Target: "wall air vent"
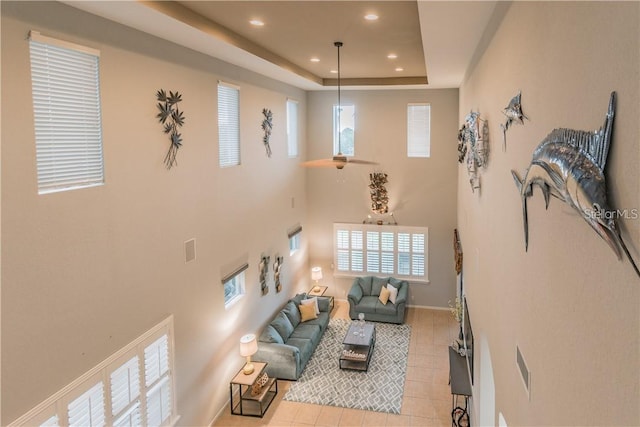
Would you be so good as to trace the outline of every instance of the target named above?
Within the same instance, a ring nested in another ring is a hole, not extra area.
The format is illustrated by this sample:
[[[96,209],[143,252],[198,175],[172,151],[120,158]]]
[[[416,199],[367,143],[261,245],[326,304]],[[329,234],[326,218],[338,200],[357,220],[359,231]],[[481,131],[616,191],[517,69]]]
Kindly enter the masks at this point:
[[[520,350],[520,349],[516,344],[516,363],[522,378],[526,393],[530,401],[531,396],[530,391],[531,377],[531,373],[528,368]]]

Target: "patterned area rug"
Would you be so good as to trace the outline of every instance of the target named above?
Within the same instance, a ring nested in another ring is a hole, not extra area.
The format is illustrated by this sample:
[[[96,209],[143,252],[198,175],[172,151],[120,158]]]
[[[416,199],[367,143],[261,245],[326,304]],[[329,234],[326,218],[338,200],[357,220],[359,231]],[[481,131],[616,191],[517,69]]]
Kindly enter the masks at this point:
[[[284,398],[285,400],[399,414],[401,408],[409,347],[410,333],[411,329],[409,325],[395,325],[376,322],[376,340],[368,372],[345,370],[339,369],[339,358],[343,348],[342,343],[351,321],[343,319],[331,319],[323,337],[298,381],[292,383]]]

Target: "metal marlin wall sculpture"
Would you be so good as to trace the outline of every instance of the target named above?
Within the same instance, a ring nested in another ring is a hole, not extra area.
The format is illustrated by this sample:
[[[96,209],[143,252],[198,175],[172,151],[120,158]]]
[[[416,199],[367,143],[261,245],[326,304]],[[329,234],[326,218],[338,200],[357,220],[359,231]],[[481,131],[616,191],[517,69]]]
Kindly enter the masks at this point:
[[[522,180],[515,171],[511,171],[521,196],[524,226],[525,248],[528,248],[527,198],[533,195],[533,185],[539,186],[545,198],[545,205],[548,209],[549,195],[556,197],[575,209],[582,217],[613,250],[621,260],[623,251],[631,263],[636,273],[640,278],[640,272],[621,237],[616,221],[617,211],[612,209],[607,202],[607,192],[604,171],[611,140],[615,108],[616,93],[612,91],[606,117],[603,126],[598,130],[593,132],[561,128],[553,130],[538,146],[533,153],[533,159]]]
[[[506,150],[506,132],[509,128],[514,122],[521,124],[524,124],[524,119],[529,119],[524,114],[522,110],[521,97],[521,92],[520,92],[511,99],[507,107],[503,108],[503,114],[507,117],[505,124],[501,124],[501,128],[503,129],[503,151]]]

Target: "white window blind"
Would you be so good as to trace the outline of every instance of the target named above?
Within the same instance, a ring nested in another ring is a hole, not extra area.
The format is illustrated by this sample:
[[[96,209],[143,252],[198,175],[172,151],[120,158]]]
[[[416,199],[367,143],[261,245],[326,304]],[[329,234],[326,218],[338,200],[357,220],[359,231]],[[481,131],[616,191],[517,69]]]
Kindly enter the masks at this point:
[[[287,136],[288,156],[292,158],[298,156],[298,102],[291,100],[287,100],[286,104],[287,118]]]
[[[100,427],[105,426],[105,418],[104,385],[100,381],[74,400],[68,406],[68,419],[70,427]]]
[[[248,263],[244,263],[233,271],[222,278],[222,282],[224,289],[225,310],[230,307],[244,295],[245,291],[245,276],[244,272],[248,269]]]
[[[43,36],[31,30],[29,40],[36,149],[36,159],[39,194],[58,191],[104,184],[100,97],[99,84],[99,51]]]
[[[337,267],[336,276],[349,277],[360,276],[364,273],[371,274],[380,274],[402,278],[416,282],[428,282],[427,256],[428,252],[428,229],[424,227],[383,226],[364,224],[354,224],[334,223],[334,263]]]
[[[407,153],[408,157],[419,157],[426,158],[430,157],[430,104],[413,104],[408,104],[407,111]]]
[[[218,130],[219,136],[219,163],[220,167],[228,167],[240,164],[240,131],[239,92],[239,88],[219,81],[218,88]]]
[[[173,425],[177,419],[174,395],[173,358],[173,318],[169,317],[64,388],[15,421],[9,426],[79,426],[83,427],[98,426],[146,426]]]

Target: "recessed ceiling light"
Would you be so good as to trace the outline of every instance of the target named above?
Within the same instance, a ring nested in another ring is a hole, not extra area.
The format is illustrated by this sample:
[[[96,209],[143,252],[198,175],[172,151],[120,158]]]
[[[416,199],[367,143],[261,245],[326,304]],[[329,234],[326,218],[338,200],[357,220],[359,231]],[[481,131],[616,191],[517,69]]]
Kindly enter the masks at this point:
[[[375,21],[379,19],[379,16],[375,14],[371,13],[364,16],[365,20],[371,21]]]
[[[253,19],[249,21],[251,25],[259,27],[264,26],[265,24],[262,20],[258,19]]]
[[[338,72],[337,70],[330,70],[330,73],[335,74],[339,73]]]
[[[398,57],[397,54],[393,53],[389,53],[391,54],[387,55],[387,58],[390,59],[396,59]]]
[[[310,60],[310,61],[315,63],[320,62],[320,59],[316,57],[312,57]]]
[[[398,72],[404,71],[404,68],[400,67],[398,67],[394,70]]]

